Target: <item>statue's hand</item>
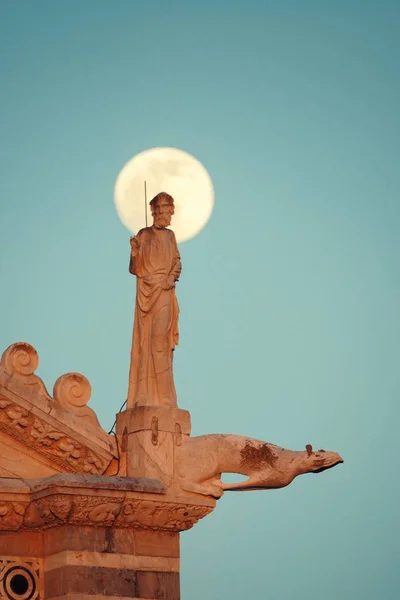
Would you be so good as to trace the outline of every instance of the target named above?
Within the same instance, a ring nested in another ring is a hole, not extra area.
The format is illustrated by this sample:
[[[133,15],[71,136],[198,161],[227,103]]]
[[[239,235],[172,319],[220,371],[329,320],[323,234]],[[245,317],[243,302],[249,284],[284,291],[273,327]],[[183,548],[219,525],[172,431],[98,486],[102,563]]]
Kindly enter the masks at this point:
[[[138,238],[134,236],[130,238],[131,253],[134,257],[137,253],[139,248],[139,240],[137,239]]]
[[[166,279],[166,285],[165,289],[168,290],[175,288],[175,279],[173,275],[169,275]]]

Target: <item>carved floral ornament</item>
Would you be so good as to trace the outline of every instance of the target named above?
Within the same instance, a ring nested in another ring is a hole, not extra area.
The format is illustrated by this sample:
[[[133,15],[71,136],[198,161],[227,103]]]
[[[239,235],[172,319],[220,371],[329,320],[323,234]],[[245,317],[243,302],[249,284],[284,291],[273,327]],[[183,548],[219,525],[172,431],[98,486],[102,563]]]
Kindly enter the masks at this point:
[[[67,472],[80,473],[102,474],[107,467],[110,461],[98,455],[74,439],[24,408],[8,400],[0,399],[0,430],[21,442],[30,448],[34,449],[54,462]]]
[[[124,496],[106,497],[79,495],[55,494],[44,498],[32,500],[28,503],[21,503],[9,501],[0,502],[0,531],[14,531],[22,529],[36,529],[40,530],[67,524],[90,526],[107,526],[137,528],[149,530],[177,532],[189,529],[202,518],[213,510],[213,506],[189,504],[178,502],[163,502],[150,499],[126,498]]]
[[[21,405],[0,393],[0,430],[27,446],[34,449],[54,462],[66,472],[79,473],[101,474],[105,471],[113,456],[101,456],[91,449],[91,444],[84,443],[72,434],[68,434],[63,430],[64,420],[63,415],[68,414],[73,418],[67,422],[73,427],[76,423],[79,433],[79,423],[83,421],[90,423],[111,448],[115,448],[115,441],[100,426],[93,410],[87,406],[91,393],[91,386],[86,377],[77,373],[70,373],[60,376],[54,386],[52,399],[43,382],[35,373],[39,361],[37,352],[29,343],[20,342],[10,346],[3,354],[0,363],[0,377],[3,372],[0,382],[6,390],[17,391],[18,396],[36,406],[35,412]],[[54,426],[57,421],[61,426]]]

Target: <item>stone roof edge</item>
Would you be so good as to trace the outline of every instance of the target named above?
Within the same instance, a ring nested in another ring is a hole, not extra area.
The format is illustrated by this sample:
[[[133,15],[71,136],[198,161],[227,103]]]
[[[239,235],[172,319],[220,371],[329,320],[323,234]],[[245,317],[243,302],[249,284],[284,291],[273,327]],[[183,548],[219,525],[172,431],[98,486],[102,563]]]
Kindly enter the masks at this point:
[[[49,394],[43,381],[35,373],[39,360],[36,350],[27,342],[18,342],[8,347],[1,357],[0,364],[0,429],[23,443],[29,441],[25,435],[28,425],[34,423],[34,429],[30,429],[37,441],[35,449],[49,458],[49,451],[51,435],[71,438],[96,453],[106,462],[118,457],[118,451],[115,437],[105,432],[101,426],[94,411],[87,404],[90,399],[91,387],[86,377],[78,373],[68,373],[57,379],[53,391],[53,397]],[[50,434],[50,438],[39,440],[46,437],[46,432]]]

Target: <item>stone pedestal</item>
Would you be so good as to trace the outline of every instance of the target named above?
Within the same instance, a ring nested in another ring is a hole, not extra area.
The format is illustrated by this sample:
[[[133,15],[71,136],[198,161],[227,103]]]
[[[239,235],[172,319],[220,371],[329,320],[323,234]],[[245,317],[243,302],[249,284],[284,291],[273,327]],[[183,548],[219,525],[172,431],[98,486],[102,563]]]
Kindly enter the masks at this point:
[[[119,473],[131,477],[153,478],[159,480],[166,486],[169,495],[180,496],[181,492],[178,476],[179,463],[180,459],[179,454],[183,443],[189,437],[191,430],[190,413],[184,410],[169,407],[145,406],[139,406],[120,413],[117,418],[117,437],[119,441],[121,457],[125,454],[125,460],[121,461],[123,471]]]

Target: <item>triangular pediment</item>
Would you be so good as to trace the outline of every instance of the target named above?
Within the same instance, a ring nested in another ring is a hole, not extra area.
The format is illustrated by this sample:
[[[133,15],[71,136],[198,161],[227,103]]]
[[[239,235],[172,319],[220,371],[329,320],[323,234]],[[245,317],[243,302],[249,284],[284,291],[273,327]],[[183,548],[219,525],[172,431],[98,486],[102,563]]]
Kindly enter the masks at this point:
[[[38,364],[38,354],[32,346],[24,342],[19,342],[11,346],[4,352],[0,362],[0,477],[27,478],[40,478],[60,473],[72,473],[103,474],[118,457],[115,438],[102,429],[94,412],[87,404],[90,398],[91,388],[89,381],[82,375],[77,373],[68,373],[58,379],[50,396],[43,381],[35,374]]]

